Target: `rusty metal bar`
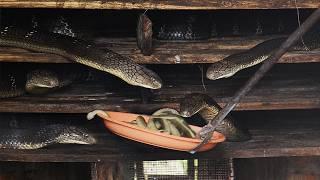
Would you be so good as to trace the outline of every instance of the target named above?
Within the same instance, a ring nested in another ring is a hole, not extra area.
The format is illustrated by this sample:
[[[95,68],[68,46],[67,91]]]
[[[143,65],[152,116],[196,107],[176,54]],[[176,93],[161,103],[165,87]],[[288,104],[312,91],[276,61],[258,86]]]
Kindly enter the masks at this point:
[[[320,8],[312,13],[299,28],[298,28],[288,37],[286,41],[282,43],[278,50],[273,53],[270,57],[265,60],[261,66],[253,76],[247,81],[243,87],[238,90],[232,98],[225,106],[217,115],[214,119],[210,121],[207,125],[203,127],[199,133],[200,137],[203,141],[189,153],[194,153],[211,139],[212,133],[215,129],[222,121],[234,108],[239,102],[241,98],[245,96],[259,81],[271,68],[281,57],[284,54],[288,51],[291,46],[298,42],[299,39],[317,22],[320,18]]]

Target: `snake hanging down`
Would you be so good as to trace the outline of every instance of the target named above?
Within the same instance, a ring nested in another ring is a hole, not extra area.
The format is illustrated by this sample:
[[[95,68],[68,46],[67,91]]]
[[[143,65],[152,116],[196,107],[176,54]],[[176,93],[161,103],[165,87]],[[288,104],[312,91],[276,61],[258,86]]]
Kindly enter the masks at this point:
[[[262,62],[268,58],[273,52],[279,48],[282,43],[287,39],[285,38],[277,38],[269,40],[263,42],[244,52],[239,53],[231,55],[221,60],[210,65],[207,71],[206,76],[208,79],[215,80],[223,78],[227,78],[232,76],[239,71],[253,66]],[[313,28],[302,37],[303,41],[300,42],[291,48],[291,50],[307,50],[305,49],[311,50],[315,49],[320,48],[320,29],[319,25],[317,25]]]
[[[52,124],[54,125],[49,125],[42,127],[38,129],[2,129],[0,132],[1,136],[0,141],[0,148],[13,149],[36,149],[55,144],[95,144],[96,140],[86,129],[79,127],[60,124]]]
[[[182,100],[180,103],[180,115],[184,117],[190,117],[198,113],[199,113],[202,118],[207,121],[207,123],[215,117],[221,109],[221,108],[210,96],[203,94],[195,93],[191,93],[193,94],[186,95]],[[229,115],[222,122],[216,129],[219,132],[226,136],[227,141],[245,141],[250,139],[250,134],[245,131],[239,128],[235,120]]]
[[[139,86],[152,89],[157,89],[161,88],[162,84],[161,80],[157,74],[150,70],[133,62],[132,60],[126,57],[107,49],[99,49],[94,45],[82,40],[72,37],[60,34],[48,32],[43,32],[33,29],[28,31],[19,29],[12,26],[6,26],[1,29],[0,34],[0,46],[7,46],[21,48],[33,51],[59,55],[76,62],[114,75],[120,78],[129,84],[136,86]]]

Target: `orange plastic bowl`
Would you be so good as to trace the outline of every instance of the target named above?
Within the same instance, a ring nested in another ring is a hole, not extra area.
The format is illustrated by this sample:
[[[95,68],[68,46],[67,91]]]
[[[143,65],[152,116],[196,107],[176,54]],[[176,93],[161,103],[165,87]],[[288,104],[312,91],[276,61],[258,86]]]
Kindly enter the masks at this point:
[[[199,139],[188,138],[170,135],[159,132],[150,130],[133,125],[127,122],[134,121],[138,115],[143,116],[147,122],[149,120],[149,116],[145,115],[117,112],[106,111],[107,114],[101,112],[95,113],[104,120],[105,126],[112,132],[122,137],[143,143],[159,147],[181,151],[190,151],[198,145],[202,141]],[[214,132],[211,140],[198,151],[206,151],[213,148],[218,143],[225,141],[225,137],[222,133]],[[202,128],[190,125],[191,128],[197,133]]]

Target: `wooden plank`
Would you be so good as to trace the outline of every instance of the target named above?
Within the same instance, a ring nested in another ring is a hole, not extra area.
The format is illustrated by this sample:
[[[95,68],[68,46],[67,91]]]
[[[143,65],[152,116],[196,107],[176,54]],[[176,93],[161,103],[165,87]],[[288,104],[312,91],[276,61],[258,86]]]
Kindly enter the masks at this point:
[[[173,1],[175,0],[152,0],[148,1],[130,0],[114,0],[110,1],[102,0],[89,0],[85,1],[71,0],[66,1],[64,0],[42,0],[38,1],[30,0],[2,0],[0,3],[0,7],[23,8],[70,8],[93,9],[264,9],[268,9],[297,8],[295,7],[304,8],[318,8],[318,0],[314,0],[296,1],[298,2],[283,0],[276,0],[272,1],[264,0],[259,1],[255,0],[234,1],[228,0],[229,1],[219,0],[206,0],[202,1],[192,0],[191,1],[187,0]]]
[[[214,81],[204,79],[204,86],[202,85],[201,76],[201,72],[197,66],[189,65],[172,66],[164,65],[166,66],[151,67],[162,77],[164,84],[163,88],[156,90],[144,90],[150,93],[148,100],[143,100],[141,88],[139,88],[127,85],[115,78],[102,74],[101,81],[91,82],[77,83],[72,86],[44,96],[36,96],[26,95],[21,97],[5,99],[0,99],[0,112],[23,112],[46,113],[86,113],[95,109],[100,109],[116,111],[150,113],[160,108],[169,107],[179,109],[179,102],[186,94],[193,93],[204,93],[206,87],[206,92],[217,101],[220,105],[224,105],[234,93],[246,80],[255,69],[255,68],[241,72],[233,78]],[[298,64],[294,65],[280,65],[274,68],[241,102],[236,108],[236,110],[264,110],[287,109],[309,109],[320,108],[320,81],[318,78],[320,74],[318,70],[320,65],[316,64]],[[69,68],[73,69],[73,65]],[[15,67],[19,70],[18,66]]]
[[[115,163],[101,162],[94,162],[96,163],[91,163],[91,180],[123,180],[122,173],[124,172],[120,172],[119,169],[120,164],[119,162]]]
[[[89,180],[90,178],[90,172],[89,174],[90,169],[87,163],[35,163],[13,162],[0,162],[0,179],[3,180],[26,179],[41,180],[39,179],[54,180],[76,180],[80,179]]]
[[[314,180],[319,179],[320,174],[319,173],[319,164],[320,160],[319,157],[314,156],[310,157],[288,157],[266,158],[239,159],[235,159],[235,177],[240,180],[254,180],[258,179],[262,180],[277,179],[285,179],[292,180],[296,179],[303,180]],[[251,172],[249,173],[243,173],[245,172]]]
[[[320,110],[311,110],[307,111],[274,111],[238,112],[233,114],[234,118],[247,127],[252,135],[252,140],[245,142],[225,142],[220,144],[212,150],[207,152],[199,153],[192,155],[188,153],[162,149],[127,140],[109,133],[104,128],[100,120],[86,122],[85,115],[54,115],[20,114],[15,116],[15,118],[8,114],[1,114],[1,128],[8,127],[4,123],[9,123],[14,119],[18,121],[18,127],[23,127],[30,126],[37,127],[45,124],[44,120],[48,123],[57,122],[64,123],[76,124],[88,127],[93,133],[98,140],[98,144],[89,146],[83,145],[61,145],[35,150],[0,150],[0,161],[6,161],[49,162],[112,162],[118,160],[148,160],[198,158],[212,159],[221,158],[248,158],[259,157],[302,156],[320,156],[320,143],[319,139],[320,131],[320,123],[317,119],[320,114]]]
[[[201,63],[214,63],[232,54],[241,52],[248,49],[265,40],[280,37],[278,36],[264,36],[266,37],[230,38],[216,38],[205,41],[186,42],[168,41],[155,41],[153,54],[149,56],[143,56],[137,46],[134,38],[123,38],[117,39],[109,38],[97,38],[95,41],[100,48],[108,48],[116,52],[129,57],[133,59],[135,62],[143,64],[178,64]],[[42,53],[31,52],[21,49],[4,47],[0,47],[0,62],[25,62],[48,63],[72,63],[72,62],[60,56]],[[313,50],[315,51],[296,51],[287,53],[280,59],[279,63],[295,63],[318,62],[320,61],[320,51]]]

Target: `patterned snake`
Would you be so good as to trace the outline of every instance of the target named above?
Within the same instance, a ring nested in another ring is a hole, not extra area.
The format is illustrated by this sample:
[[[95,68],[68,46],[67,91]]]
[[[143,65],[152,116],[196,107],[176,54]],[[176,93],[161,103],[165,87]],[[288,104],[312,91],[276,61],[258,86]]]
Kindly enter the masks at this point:
[[[223,78],[227,78],[232,76],[239,71],[253,66],[262,62],[268,58],[285,40],[287,38],[276,38],[278,39],[273,39],[265,41],[244,52],[239,53],[231,55],[215,63],[211,64],[207,70],[206,75],[208,79],[214,80]],[[311,30],[304,36],[302,37],[303,41],[295,45],[291,50],[307,50],[305,49],[311,50],[315,49],[320,48],[320,27],[316,26]]]
[[[42,95],[46,94],[55,90],[60,89],[64,87],[69,85],[75,81],[80,80],[88,80],[91,72],[83,71],[80,72],[71,70],[66,70],[60,66],[61,69],[47,69],[47,68],[31,70],[27,72],[15,72],[11,67],[7,67],[10,71],[14,71],[9,73],[7,71],[2,73],[0,84],[0,98],[8,98],[20,96],[27,93],[29,94]]]
[[[55,144],[95,144],[96,140],[87,130],[79,127],[63,125],[64,124],[55,124],[51,125],[47,125],[39,129],[9,129],[11,130],[5,129],[1,130],[0,148],[15,149],[36,149]]]
[[[129,84],[136,86],[139,86],[152,89],[159,89],[162,85],[161,79],[152,71],[135,63],[130,59],[107,49],[101,50],[94,45],[82,40],[73,37],[55,33],[47,32],[43,32],[33,29],[28,31],[19,29],[12,26],[6,26],[1,29],[0,34],[0,46],[7,46],[21,48],[33,51],[59,55],[76,62],[114,75],[120,78]]]
[[[192,93],[193,94],[186,95],[182,100],[180,103],[180,115],[184,117],[190,117],[198,113],[199,113],[202,118],[208,122],[215,117],[220,110],[222,108],[209,96],[204,94]],[[217,128],[216,130],[221,133],[225,135],[228,141],[245,141],[250,139],[250,135],[246,132],[239,128],[235,121],[232,117],[228,116],[223,120],[223,122]]]
[[[210,24],[210,14],[203,14],[178,14],[174,16],[171,14],[165,14],[164,18],[160,19],[161,20],[156,27],[156,38],[163,40],[193,40],[206,39],[210,38],[210,27],[206,25]],[[233,54],[221,60],[210,65],[207,71],[206,75],[208,79],[215,80],[223,78],[227,78],[232,76],[239,71],[253,66],[258,64],[262,62],[268,58],[287,38],[277,38],[265,41],[244,52]],[[302,37],[302,41],[296,44],[291,50],[312,50],[320,48],[320,25],[315,25],[307,34]],[[273,23],[274,25],[278,23]]]

